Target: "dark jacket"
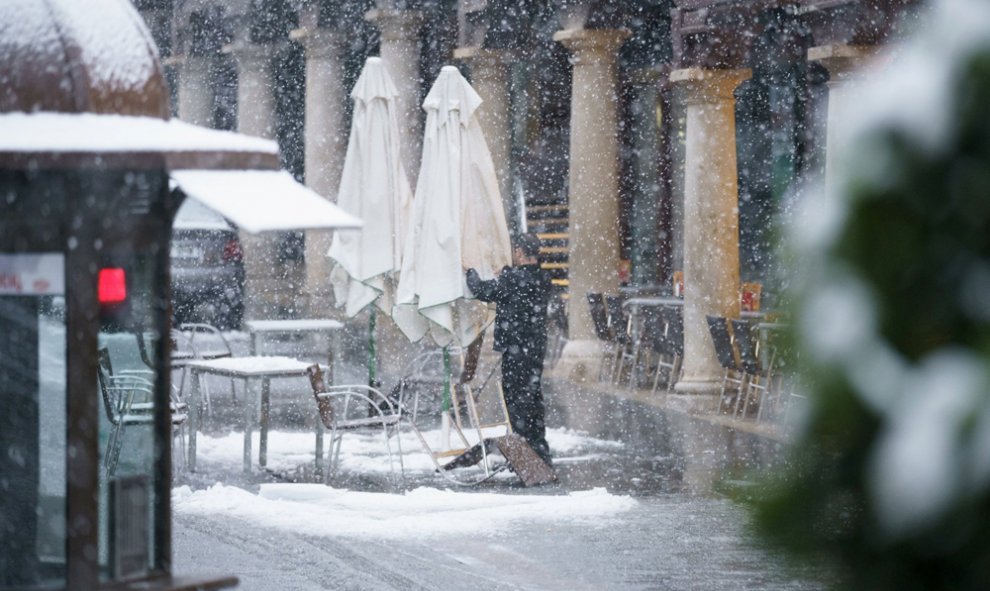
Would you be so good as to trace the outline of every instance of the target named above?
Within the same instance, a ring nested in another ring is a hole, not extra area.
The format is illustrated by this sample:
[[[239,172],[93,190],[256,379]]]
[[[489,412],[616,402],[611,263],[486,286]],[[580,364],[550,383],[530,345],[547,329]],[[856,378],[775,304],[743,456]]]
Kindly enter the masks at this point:
[[[547,332],[547,310],[551,288],[550,276],[536,264],[504,268],[497,279],[482,281],[474,269],[467,270],[467,285],[479,300],[497,303],[494,335],[494,349],[514,355],[522,354],[542,360],[546,348]]]

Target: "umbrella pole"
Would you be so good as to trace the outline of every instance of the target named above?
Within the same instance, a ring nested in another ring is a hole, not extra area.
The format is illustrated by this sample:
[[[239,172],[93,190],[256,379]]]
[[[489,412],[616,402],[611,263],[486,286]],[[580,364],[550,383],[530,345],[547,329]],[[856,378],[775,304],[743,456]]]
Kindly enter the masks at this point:
[[[449,346],[443,347],[443,357],[444,375],[443,379],[442,414],[441,436],[442,440],[442,445],[444,449],[450,449],[450,411],[452,407],[451,400],[450,359]]]
[[[376,363],[377,355],[375,335],[376,327],[376,310],[373,306],[370,311],[369,320],[368,355],[368,385],[373,388],[376,387]]]

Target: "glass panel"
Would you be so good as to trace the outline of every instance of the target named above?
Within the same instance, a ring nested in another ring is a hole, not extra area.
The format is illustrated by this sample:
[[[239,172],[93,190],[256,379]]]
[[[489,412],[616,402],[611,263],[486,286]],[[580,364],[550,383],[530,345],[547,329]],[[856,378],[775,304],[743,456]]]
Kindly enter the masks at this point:
[[[0,255],[0,409],[0,513],[0,590],[64,584],[65,576],[66,340],[64,298],[59,295],[64,291],[64,260],[61,254]]]
[[[132,253],[114,253],[104,261],[101,269],[106,269],[98,343],[101,360],[98,392],[103,400],[100,424],[100,449],[103,460],[100,482],[100,565],[103,579],[119,579],[145,574],[151,569],[153,558],[153,520],[156,448],[153,428],[157,377],[153,362],[160,335],[150,328],[156,325],[155,307],[151,305],[155,277],[154,258]],[[122,278],[124,282],[123,298],[119,282]]]

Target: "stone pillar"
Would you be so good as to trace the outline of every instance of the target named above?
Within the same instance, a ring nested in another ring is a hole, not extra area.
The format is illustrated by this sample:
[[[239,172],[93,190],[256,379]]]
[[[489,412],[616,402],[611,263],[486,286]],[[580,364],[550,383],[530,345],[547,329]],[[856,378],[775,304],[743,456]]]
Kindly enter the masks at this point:
[[[275,117],[276,101],[274,91],[274,80],[273,69],[276,50],[274,45],[244,44],[235,47],[231,50],[236,60],[238,71],[238,131],[244,134],[272,139],[276,138]]]
[[[208,56],[197,55],[193,53],[184,57],[179,65],[178,108],[178,117],[183,121],[196,125],[207,127],[213,127],[214,92],[213,79],[215,58]]]
[[[618,157],[616,77],[618,49],[629,35],[627,31],[604,29],[571,29],[556,32],[553,37],[572,52],[573,69],[570,130],[569,199],[569,338],[560,362],[561,371],[575,380],[593,379],[601,351],[585,297],[588,292],[615,293],[618,288],[619,245],[618,236]]]
[[[420,44],[419,33],[424,21],[423,13],[413,10],[390,10],[376,9],[366,13],[365,18],[376,25],[381,32],[380,45],[380,54],[399,93],[397,104],[402,160],[412,187],[416,187],[422,150],[423,116],[420,77]]]
[[[661,132],[658,119],[660,71],[652,68],[643,68],[630,73],[631,90],[630,111],[632,122],[632,159],[631,163],[632,193],[631,213],[629,217],[630,233],[631,284],[638,286],[658,285],[660,278],[661,252],[660,222],[663,193],[661,189],[660,166],[662,157]]]
[[[238,71],[238,102],[237,129],[240,133],[272,139],[276,139],[275,116],[276,104],[274,90],[273,63],[276,48],[272,45],[246,44],[233,46],[231,51],[236,60]],[[277,239],[269,234],[260,235],[241,232],[245,266],[245,318],[252,319],[277,318],[279,310],[290,306],[287,286],[282,267],[277,255]]]
[[[472,86],[484,101],[479,111],[479,117],[482,129],[493,160],[506,216],[512,234],[516,234],[520,219],[511,186],[511,146],[509,62],[512,58],[512,53],[506,50],[486,49],[472,47],[455,49],[454,58],[465,61],[470,68]]]
[[[750,70],[724,70],[689,68],[672,71],[670,81],[683,87],[687,109],[686,133],[684,216],[684,357],[682,378],[675,387],[676,393],[668,398],[668,406],[690,411],[716,410],[722,370],[715,355],[706,320],[708,314],[735,317],[739,316],[739,240],[737,168],[734,89],[751,75]]]
[[[829,72],[830,79],[827,83],[828,89],[828,98],[825,177],[826,190],[832,185],[836,161],[833,148],[837,145],[845,115],[855,108],[854,104],[856,86],[853,81],[857,78],[857,74],[874,53],[875,48],[870,46],[838,45],[815,46],[808,50],[808,61],[819,61]]]
[[[306,100],[305,157],[306,183],[313,191],[332,201],[336,201],[348,140],[348,127],[347,106],[350,90],[341,83],[345,76],[346,34],[342,31],[323,29],[298,29],[291,36],[304,44],[306,55]],[[327,253],[332,240],[332,231],[310,229],[306,234],[306,307],[311,317],[327,317],[332,307],[330,279],[331,264]]]

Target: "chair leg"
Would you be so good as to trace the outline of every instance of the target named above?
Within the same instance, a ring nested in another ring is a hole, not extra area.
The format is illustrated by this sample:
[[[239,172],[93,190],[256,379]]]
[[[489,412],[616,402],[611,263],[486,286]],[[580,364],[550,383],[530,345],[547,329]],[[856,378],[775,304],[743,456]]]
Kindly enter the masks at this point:
[[[681,371],[683,358],[679,353],[675,353],[673,358],[672,365],[668,378],[667,393],[672,392],[675,384],[677,383]]]

